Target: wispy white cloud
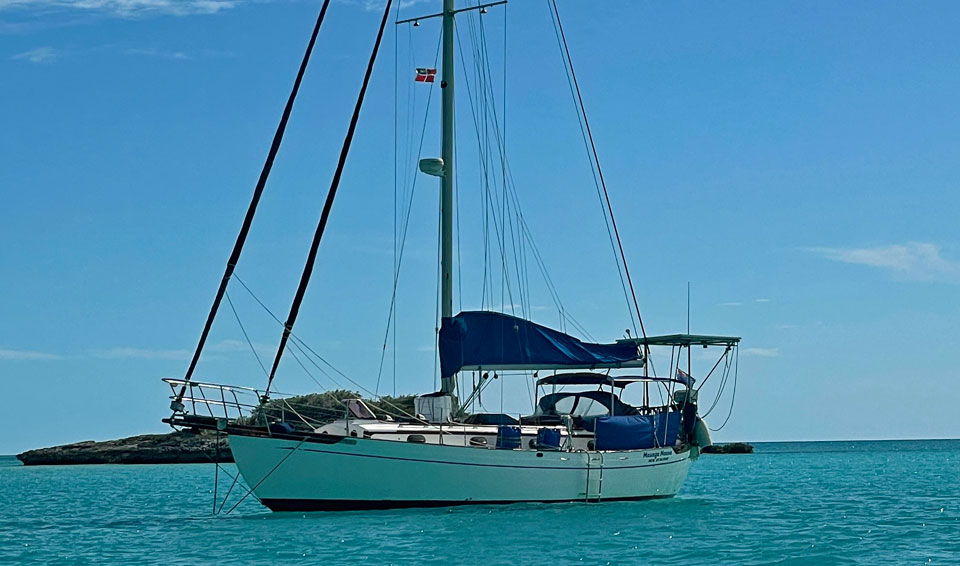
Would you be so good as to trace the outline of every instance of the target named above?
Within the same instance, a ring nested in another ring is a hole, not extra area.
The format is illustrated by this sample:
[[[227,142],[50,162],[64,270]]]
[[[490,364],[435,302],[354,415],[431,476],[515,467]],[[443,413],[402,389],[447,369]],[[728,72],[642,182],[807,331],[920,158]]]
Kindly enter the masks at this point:
[[[58,354],[38,351],[14,349],[8,348],[0,348],[0,360],[30,361],[31,360],[59,360],[65,358]]]
[[[53,47],[45,46],[43,47],[39,47],[20,53],[16,54],[11,57],[12,60],[22,60],[37,64],[44,63],[50,63],[60,55]]]
[[[909,242],[905,244],[857,248],[811,247],[802,249],[834,261],[883,269],[891,271],[909,279],[925,281],[941,281],[960,283],[960,262],[944,258],[938,245],[932,243],[916,242]]]
[[[730,301],[728,302],[724,302],[718,303],[718,306],[729,307],[736,307],[743,306],[744,303],[740,301]],[[768,298],[758,298],[753,300],[753,302],[758,303],[768,303],[773,301]]]
[[[73,359],[94,358],[112,360],[136,359],[145,360],[162,360],[185,361],[191,359],[194,350],[186,349],[163,349],[128,347],[115,347],[107,349],[93,351],[81,356],[69,356]],[[0,360],[57,360],[68,359],[64,355],[40,351],[0,347]],[[204,359],[224,359],[222,355],[243,352],[249,352],[250,346],[246,341],[226,339],[219,342],[210,344],[205,348],[205,352],[214,355],[207,355]],[[254,343],[254,347],[258,353],[273,352],[277,346],[268,344]]]
[[[778,324],[774,325],[775,330],[776,329],[794,329],[799,327],[798,325],[794,324]]]
[[[383,11],[387,0],[358,0],[353,3],[361,5],[365,11]],[[429,0],[400,0],[399,5],[401,10],[411,7],[418,4],[423,4]]]
[[[97,13],[126,18],[133,18],[154,15],[166,15],[183,16],[197,14],[212,14],[235,7],[237,0],[0,0],[0,12],[17,10],[21,11],[30,10],[46,12],[65,12],[70,11],[90,13]]]
[[[88,55],[93,53],[114,52],[120,52],[129,56],[148,57],[176,60],[188,60],[194,58],[185,52],[178,50],[162,49],[155,47],[125,47],[110,44],[89,48],[64,50],[46,46],[33,49],[12,56],[11,60],[22,60],[37,64],[46,63],[69,56]],[[227,54],[206,50],[199,53],[204,57],[220,57],[231,56]]]
[[[183,51],[163,50],[151,47],[152,48],[128,48],[123,52],[129,55],[155,57],[168,59],[185,60],[192,58]]]
[[[779,357],[780,353],[778,348],[767,348],[751,347],[749,348],[741,348],[740,353],[745,356],[773,358],[774,357]]]
[[[161,349],[130,347],[117,347],[94,352],[93,356],[102,359],[131,359],[184,361],[191,359],[194,351],[189,349]],[[242,352],[249,352],[251,346],[245,341],[229,339],[207,345],[204,352],[215,355],[205,355],[205,359],[218,359],[217,354],[226,354]],[[276,347],[266,344],[254,343],[254,347],[259,353],[272,352]]]
[[[191,351],[184,349],[156,349],[125,347],[118,347],[105,350],[99,351],[94,354],[96,357],[104,359],[135,359],[158,360],[173,360],[180,361],[189,360],[192,355]]]
[[[204,350],[212,353],[225,353],[250,352],[251,345],[246,340],[226,339],[216,343],[208,345]],[[276,349],[278,345],[253,342],[253,348],[259,353],[273,353]]]

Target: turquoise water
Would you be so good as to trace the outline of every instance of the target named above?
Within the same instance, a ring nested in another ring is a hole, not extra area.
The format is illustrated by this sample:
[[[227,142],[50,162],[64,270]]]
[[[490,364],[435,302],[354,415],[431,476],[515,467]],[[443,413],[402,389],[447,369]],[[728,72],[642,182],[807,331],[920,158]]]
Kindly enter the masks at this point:
[[[347,513],[273,514],[248,497],[231,515],[211,516],[213,465],[145,466],[21,467],[12,458],[0,457],[0,562],[20,564],[445,564],[865,564],[960,564],[960,441],[787,443],[758,444],[754,455],[706,455],[695,464],[683,492],[674,499],[627,503],[488,506]],[[221,483],[221,496],[230,483]]]

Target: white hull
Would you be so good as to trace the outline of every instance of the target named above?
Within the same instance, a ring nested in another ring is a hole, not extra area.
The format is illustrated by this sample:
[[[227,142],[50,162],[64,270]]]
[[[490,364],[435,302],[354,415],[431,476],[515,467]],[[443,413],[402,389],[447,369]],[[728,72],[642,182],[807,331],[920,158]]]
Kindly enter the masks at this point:
[[[691,460],[691,450],[677,452],[671,448],[625,451],[554,451],[510,450],[402,442],[348,437],[329,443],[231,435],[230,443],[238,468],[255,495],[267,506],[275,511],[392,508],[487,503],[590,501],[655,498],[675,496],[685,480]]]

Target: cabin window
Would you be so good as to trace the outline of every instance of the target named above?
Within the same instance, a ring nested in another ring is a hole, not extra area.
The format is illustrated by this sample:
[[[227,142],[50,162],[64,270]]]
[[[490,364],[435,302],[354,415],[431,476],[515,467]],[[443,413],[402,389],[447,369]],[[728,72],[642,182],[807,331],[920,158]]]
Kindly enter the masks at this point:
[[[558,415],[569,414],[573,409],[576,400],[576,396],[567,396],[569,397],[564,397],[557,400],[553,408],[553,413]]]
[[[355,399],[351,399],[344,402],[352,418],[363,420],[374,420],[377,418],[362,401]]]
[[[574,415],[582,417],[591,417],[609,415],[609,408],[597,400],[585,397],[581,397],[577,405]]]

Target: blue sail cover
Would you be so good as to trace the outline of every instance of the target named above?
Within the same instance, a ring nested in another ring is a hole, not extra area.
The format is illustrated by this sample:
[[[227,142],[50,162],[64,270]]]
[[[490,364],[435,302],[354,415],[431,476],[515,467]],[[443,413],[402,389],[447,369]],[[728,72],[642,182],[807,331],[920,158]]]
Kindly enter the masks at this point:
[[[601,344],[587,343],[568,335],[521,318],[500,313],[484,311],[467,311],[443,320],[439,337],[439,350],[442,378],[451,377],[463,367],[496,367],[520,365],[554,367],[609,367],[641,359],[637,345],[632,343]]]

